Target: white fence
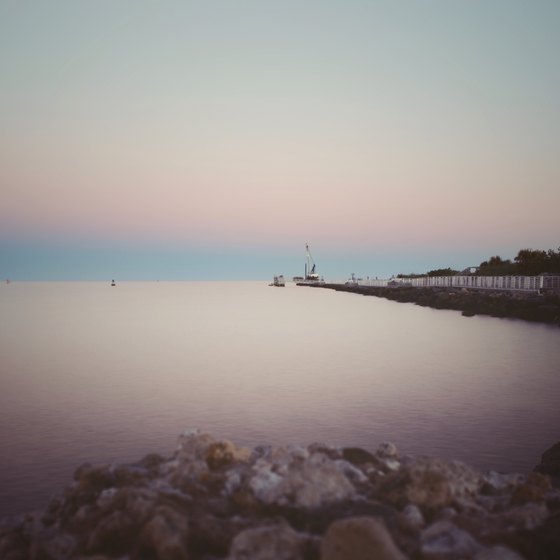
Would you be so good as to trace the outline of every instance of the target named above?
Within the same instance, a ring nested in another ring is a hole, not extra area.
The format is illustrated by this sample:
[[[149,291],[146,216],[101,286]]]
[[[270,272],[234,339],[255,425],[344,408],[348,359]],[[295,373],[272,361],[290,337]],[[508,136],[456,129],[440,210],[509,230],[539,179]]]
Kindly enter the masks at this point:
[[[541,290],[560,290],[560,276],[545,275],[533,276],[483,276],[466,275],[460,276],[425,277],[419,278],[398,278],[389,280],[365,279],[350,280],[349,283],[364,286],[385,287],[389,286],[436,287],[449,287],[479,289],[532,291],[537,292]]]

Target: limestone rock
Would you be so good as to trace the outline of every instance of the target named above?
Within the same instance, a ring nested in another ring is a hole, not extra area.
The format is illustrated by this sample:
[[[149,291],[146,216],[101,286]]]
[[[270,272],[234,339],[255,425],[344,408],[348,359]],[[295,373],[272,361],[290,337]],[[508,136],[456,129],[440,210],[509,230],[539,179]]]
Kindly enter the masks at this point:
[[[359,469],[353,465],[349,462],[343,459],[339,459],[334,461],[333,460],[333,465],[350,480],[355,483],[358,484],[364,483],[368,481],[368,477]]]
[[[424,516],[421,511],[416,505],[412,504],[408,504],[403,510],[401,514],[403,520],[406,526],[412,529],[418,529],[422,528],[425,524]]]
[[[474,560],[523,560],[525,559],[516,552],[511,550],[511,549],[500,546],[496,546],[491,548],[483,550],[475,555]]]
[[[337,447],[328,444],[323,442],[316,442],[309,445],[307,449],[310,454],[317,453],[321,453],[334,460],[338,459],[343,458],[352,462],[348,457],[343,457],[343,450]],[[368,457],[372,455],[366,451]],[[347,449],[360,449],[358,448],[344,448]]]
[[[347,448],[343,448],[342,453],[343,459],[355,465],[361,465],[369,463],[376,463],[376,457],[371,453],[361,448],[353,447],[349,447]]]
[[[183,433],[175,454],[167,460],[154,454],[132,465],[84,465],[76,471],[74,483],[44,511],[17,517],[8,523],[0,519],[0,558],[10,560],[68,560],[124,558],[154,560],[215,560],[229,556],[230,560],[278,558],[344,560],[413,558],[417,560],[557,560],[560,556],[560,491],[550,485],[549,477],[539,473],[525,475],[476,472],[462,463],[403,456],[399,457],[394,446],[385,443],[374,453],[358,448],[337,448],[322,444],[278,447],[270,446],[256,447],[252,452],[195,430]]]
[[[299,534],[284,523],[247,529],[238,534],[233,540],[228,560],[305,560],[305,550],[308,539]]]
[[[421,546],[422,560],[453,560],[467,558],[471,558],[482,549],[481,545],[473,539],[471,535],[465,531],[456,527],[454,524],[448,521],[439,521],[429,527],[422,533],[421,540]]]
[[[560,556],[560,513],[557,512],[556,515],[550,517],[533,532],[533,541],[536,547],[536,553],[535,557],[539,560],[557,560]]]
[[[187,545],[188,524],[186,517],[169,507],[161,506],[155,512],[154,516],[143,526],[140,538],[144,547],[154,552],[158,560],[188,560]]]
[[[178,447],[175,454],[175,457],[182,461],[205,460],[208,449],[212,444],[216,443],[214,439],[210,434],[204,433],[197,429],[184,431],[179,438]]]
[[[125,554],[132,544],[134,538],[137,533],[138,527],[127,513],[117,510],[102,518],[88,536],[85,546],[88,553],[107,553],[114,556]]]
[[[493,471],[483,474],[481,491],[486,494],[495,495],[502,494],[523,483],[525,478],[523,475],[515,473],[500,473]]]
[[[336,521],[330,525],[323,539],[321,549],[321,560],[406,560],[405,556],[396,545],[382,520],[372,517],[357,517]]]
[[[250,450],[246,448],[238,448],[232,443],[228,441],[223,442],[215,442],[209,445],[206,451],[205,459],[210,469],[216,469],[221,467],[228,466],[239,461],[248,461],[251,454]]]
[[[94,466],[87,463],[78,467],[74,474],[75,485],[73,490],[73,494],[82,496],[87,499],[90,496],[98,495],[102,491],[107,488],[113,487],[116,483],[116,479],[111,465],[104,465]]]
[[[535,467],[535,471],[555,477],[560,477],[560,442],[558,442],[544,452],[541,458],[540,464]]]
[[[510,509],[502,513],[499,517],[503,524],[510,530],[532,530],[542,525],[549,515],[548,507],[544,504],[528,503],[527,504]]]
[[[377,454],[381,457],[388,458],[397,458],[398,454],[397,447],[391,442],[384,442],[379,445],[377,450]]]
[[[37,558],[46,558],[56,560],[64,560],[67,558],[71,558],[75,555],[76,541],[73,537],[65,533],[58,533],[50,531],[42,531],[40,536],[35,540],[34,545],[31,550],[31,556]],[[1,559],[8,557],[0,554]]]
[[[254,465],[254,474],[251,478],[249,485],[257,499],[267,504],[274,504],[284,506],[293,506],[301,508],[315,508],[327,503],[346,499],[354,494],[354,488],[352,484],[336,465],[322,454],[314,454],[308,459],[302,459],[296,458],[289,462],[281,464],[281,468],[276,465],[260,461]]]
[[[550,480],[548,476],[535,472],[529,474],[526,480],[521,484],[516,487],[511,496],[511,504],[516,505],[525,504],[529,502],[544,502],[548,492],[551,488]]]
[[[460,462],[452,462],[448,463],[437,459],[422,459],[402,467],[397,471],[380,480],[379,489],[380,498],[386,499],[399,507],[403,507],[410,503],[427,510],[441,509],[453,505],[459,501],[474,497],[478,492],[480,485],[480,476],[468,467]]]

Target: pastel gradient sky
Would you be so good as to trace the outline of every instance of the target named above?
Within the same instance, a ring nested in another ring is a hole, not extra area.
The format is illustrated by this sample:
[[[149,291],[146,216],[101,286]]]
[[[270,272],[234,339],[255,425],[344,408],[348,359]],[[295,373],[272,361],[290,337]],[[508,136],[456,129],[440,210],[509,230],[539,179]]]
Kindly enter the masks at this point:
[[[496,254],[512,259],[520,248],[556,249],[560,242],[560,2],[505,0],[417,0],[150,1],[0,0],[0,276],[15,279],[265,279],[276,273],[302,274],[305,243],[311,246],[320,273],[328,279],[344,279],[351,273],[381,277],[448,266],[466,268]]]

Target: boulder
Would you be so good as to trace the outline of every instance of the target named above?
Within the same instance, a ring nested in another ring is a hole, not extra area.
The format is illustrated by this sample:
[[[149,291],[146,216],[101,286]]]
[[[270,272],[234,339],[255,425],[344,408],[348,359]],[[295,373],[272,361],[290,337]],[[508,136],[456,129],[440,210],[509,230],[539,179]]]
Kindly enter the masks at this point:
[[[317,508],[325,504],[346,499],[353,495],[355,491],[354,487],[347,477],[336,464],[321,453],[317,453],[308,458],[293,457],[291,461],[283,457],[280,465],[260,460],[253,466],[254,473],[250,480],[249,485],[255,496],[260,501],[268,505],[291,506],[302,508]]]
[[[210,469],[216,469],[230,465],[236,462],[247,462],[251,454],[250,450],[246,448],[238,448],[232,443],[228,441],[211,443],[206,450],[205,457],[207,464]]]
[[[284,523],[277,524],[247,529],[239,533],[232,542],[228,560],[305,560],[305,551],[308,544],[309,538],[299,534]]]
[[[421,540],[421,556],[422,560],[453,560],[467,558],[471,558],[482,549],[481,545],[467,532],[457,527],[449,521],[439,521],[429,527],[422,533]]]
[[[396,446],[391,442],[383,442],[378,446],[377,453],[380,457],[387,458],[398,458],[398,451]]]
[[[419,507],[413,504],[408,504],[401,513],[401,520],[407,528],[414,530],[421,529],[425,524],[425,520],[423,515]]]
[[[550,478],[540,473],[534,472],[528,475],[526,480],[514,489],[511,496],[511,501],[512,505],[520,505],[532,502],[544,502],[548,493],[551,488]]]
[[[537,472],[550,475],[556,477],[560,477],[560,442],[558,442],[544,452],[541,458],[541,462],[533,469]]]
[[[144,549],[148,549],[154,552],[157,560],[188,560],[187,544],[188,528],[188,521],[186,517],[175,510],[165,506],[159,506],[152,517],[142,528],[140,540]]]
[[[401,552],[394,542],[382,519],[371,517],[355,517],[336,521],[329,526],[321,544],[321,560],[406,560],[406,556]]]
[[[250,451],[196,430],[183,433],[176,453],[168,460],[154,454],[132,465],[85,465],[76,471],[75,482],[44,511],[17,517],[9,524],[0,521],[0,556],[3,560],[143,558],[165,560],[258,559],[347,560],[376,559],[455,560],[557,560],[560,556],[560,491],[551,486],[548,476],[537,472],[526,475],[478,472],[461,463],[429,458],[399,457],[393,444],[383,444],[373,453],[356,447],[337,448],[322,444],[283,447],[263,446]],[[545,459],[556,458],[554,449]]]
[[[476,554],[473,560],[524,560],[524,558],[514,551],[508,548],[500,546],[494,546],[494,547],[483,550]]]
[[[427,511],[446,508],[464,500],[471,498],[477,494],[481,483],[481,476],[462,463],[458,462],[446,462],[436,459],[423,458],[409,464],[402,466],[399,470],[380,479],[378,489],[378,494],[381,499],[387,500],[400,508],[413,504]]]
[[[361,465],[369,463],[375,463],[376,459],[374,455],[366,450],[361,448],[353,447],[342,448],[342,457],[347,461],[355,465]]]

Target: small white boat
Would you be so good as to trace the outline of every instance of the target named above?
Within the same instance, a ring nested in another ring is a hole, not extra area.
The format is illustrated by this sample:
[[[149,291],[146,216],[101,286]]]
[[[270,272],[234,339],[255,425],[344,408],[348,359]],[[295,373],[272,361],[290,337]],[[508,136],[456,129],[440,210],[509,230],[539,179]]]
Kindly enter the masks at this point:
[[[282,275],[276,275],[273,277],[273,281],[270,285],[269,283],[270,286],[281,287],[285,287],[285,283],[284,276]]]

